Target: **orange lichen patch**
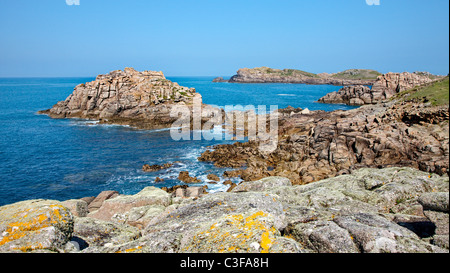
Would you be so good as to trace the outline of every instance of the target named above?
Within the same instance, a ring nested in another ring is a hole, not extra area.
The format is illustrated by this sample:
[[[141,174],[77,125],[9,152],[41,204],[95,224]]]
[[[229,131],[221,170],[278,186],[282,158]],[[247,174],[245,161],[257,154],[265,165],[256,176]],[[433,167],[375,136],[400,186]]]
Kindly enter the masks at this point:
[[[130,253],[137,252],[135,251],[142,249],[143,247],[141,246],[139,246],[135,248],[126,249],[122,251],[118,251],[115,253]]]
[[[0,246],[1,246],[24,237],[31,233],[38,233],[41,229],[56,225],[62,221],[66,223],[66,221],[60,211],[61,209],[65,210],[65,208],[59,205],[52,205],[48,207],[32,209],[25,209],[13,214],[16,215],[20,215],[21,221],[12,222],[7,224],[0,241]],[[31,244],[29,245],[16,247],[15,249],[21,250],[25,252],[43,248],[43,245],[39,243],[35,244]]]
[[[226,216],[222,222],[213,224],[207,229],[196,234],[193,238],[192,243],[187,246],[184,250],[186,251],[213,252],[226,253],[244,251],[252,248],[250,245],[254,242],[258,242],[261,246],[260,253],[268,253],[274,244],[276,234],[278,234],[278,230],[266,222],[269,214],[259,211],[245,218],[242,214],[230,215]]]

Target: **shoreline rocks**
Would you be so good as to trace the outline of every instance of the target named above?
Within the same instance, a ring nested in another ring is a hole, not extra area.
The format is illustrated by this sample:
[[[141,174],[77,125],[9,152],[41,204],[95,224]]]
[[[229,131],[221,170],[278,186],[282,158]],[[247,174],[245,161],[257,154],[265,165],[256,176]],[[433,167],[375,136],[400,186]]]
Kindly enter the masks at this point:
[[[390,98],[403,91],[441,79],[440,77],[422,73],[412,73],[405,72],[401,73],[389,73],[379,76],[374,82],[372,87],[363,85],[349,86],[345,86],[341,89],[339,91],[330,93],[318,100],[318,102],[324,103],[345,104],[358,106],[368,104],[375,104]]]
[[[430,104],[397,100],[382,104],[368,105],[354,110],[329,112],[319,111],[312,111],[308,114],[280,115],[278,142],[275,151],[268,154],[259,150],[259,141],[239,142],[228,145],[217,145],[206,151],[198,158],[201,161],[214,163],[217,167],[243,168],[233,173],[229,172],[223,176],[235,175],[246,181],[258,180],[270,176],[281,176],[289,178],[294,184],[306,184],[338,175],[350,173],[354,169],[369,167],[383,168],[397,166],[405,166],[440,175],[449,173],[449,113],[448,106],[434,106]]]
[[[231,192],[214,193],[193,198],[182,198],[153,187],[146,188],[136,195],[120,195],[105,201],[96,213],[103,212],[109,215],[102,219],[91,213],[86,216],[75,217],[61,202],[48,200],[31,200],[0,207],[0,252],[145,253],[296,253],[448,253],[448,201],[449,181],[448,176],[439,176],[409,168],[388,168],[384,169],[359,169],[347,175],[343,175],[306,185],[292,185],[288,178],[270,177],[255,182],[244,182]],[[34,244],[40,247],[30,247],[30,243]],[[430,229],[434,224],[437,229]]]
[[[151,165],[147,164],[143,165],[142,170],[145,172],[156,172],[158,171],[167,169],[173,166],[175,164],[171,163],[166,163],[162,165]]]

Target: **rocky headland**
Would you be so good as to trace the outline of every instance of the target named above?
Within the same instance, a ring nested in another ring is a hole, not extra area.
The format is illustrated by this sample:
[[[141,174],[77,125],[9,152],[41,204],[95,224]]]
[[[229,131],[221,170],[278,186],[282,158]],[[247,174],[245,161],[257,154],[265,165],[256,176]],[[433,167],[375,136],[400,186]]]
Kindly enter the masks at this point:
[[[251,69],[247,68],[239,69],[236,74],[227,81],[220,77],[215,79],[214,82],[246,83],[293,83],[300,84],[323,85],[335,85],[339,86],[356,85],[372,85],[380,73],[374,70],[358,69],[352,69],[333,74],[325,73],[316,74],[294,69],[286,69],[282,70],[265,67],[260,67]]]
[[[42,114],[46,114],[53,118],[76,118],[98,120],[102,123],[128,125],[141,129],[157,129],[170,127],[179,117],[170,117],[171,109],[178,106],[188,106],[191,110],[194,98],[201,100],[201,95],[192,88],[183,87],[166,79],[162,72],[150,71],[139,72],[132,68],[125,68],[123,71],[119,70],[110,72],[109,74],[97,76],[96,80],[76,86],[73,93],[63,101],[59,102],[50,109],[38,112]],[[206,104],[201,107],[208,107]]]
[[[337,92],[332,92],[321,98],[318,101],[322,103],[329,103],[355,105],[376,104],[392,97],[399,93],[413,88],[419,86],[443,79],[443,77],[432,75],[428,73],[418,72],[412,73],[404,72],[402,73],[389,73],[378,76],[376,80],[371,87],[364,85],[359,85],[345,86]]]

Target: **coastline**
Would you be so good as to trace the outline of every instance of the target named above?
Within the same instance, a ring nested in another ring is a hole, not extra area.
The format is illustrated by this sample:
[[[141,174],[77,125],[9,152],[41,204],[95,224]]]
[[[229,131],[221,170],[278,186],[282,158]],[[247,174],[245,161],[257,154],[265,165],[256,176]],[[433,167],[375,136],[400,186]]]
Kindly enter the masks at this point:
[[[113,189],[102,192],[97,196],[71,200],[28,200],[0,207],[3,217],[0,224],[3,235],[0,246],[0,252],[28,252],[111,253],[126,252],[191,253],[195,252],[228,253],[307,253],[330,252],[358,253],[395,252],[448,252],[448,220],[448,205],[448,136],[448,106],[434,107],[424,101],[402,101],[401,97],[348,111],[304,111],[300,109],[281,109],[278,116],[280,127],[278,149],[272,154],[258,153],[254,142],[247,142],[216,146],[200,155],[200,161],[209,161],[220,167],[231,167],[236,170],[223,173],[222,178],[239,176],[245,181],[238,184],[229,183],[228,192],[207,193],[204,188],[195,184],[197,177],[185,176],[195,183],[163,190],[155,187],[147,187],[133,195],[120,194]],[[20,224],[10,222],[16,219],[11,216],[30,211]],[[421,145],[431,141],[430,135],[440,140],[424,150]],[[247,240],[234,240],[230,234],[239,234]],[[21,228],[29,223],[36,226],[32,231]],[[387,236],[393,231],[402,235],[397,238]],[[306,150],[302,153],[304,143],[314,150]],[[382,140],[382,134],[389,131],[391,135]],[[374,245],[377,240],[389,242],[381,245]],[[49,227],[54,227],[50,233],[41,233]],[[395,147],[399,143],[408,144],[408,147]],[[372,234],[372,240],[359,234]],[[320,231],[321,240],[311,239],[318,235]],[[412,154],[401,154],[408,149]],[[355,228],[355,223],[364,223]],[[335,234],[341,238],[336,242]],[[419,154],[417,158],[410,157]]]

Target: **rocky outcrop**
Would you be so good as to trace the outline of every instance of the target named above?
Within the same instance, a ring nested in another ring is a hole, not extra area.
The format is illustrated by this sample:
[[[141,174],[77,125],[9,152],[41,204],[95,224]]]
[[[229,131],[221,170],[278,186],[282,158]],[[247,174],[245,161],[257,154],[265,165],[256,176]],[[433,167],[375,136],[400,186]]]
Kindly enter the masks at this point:
[[[342,72],[341,74],[326,74],[328,73],[315,74],[299,70],[291,69],[287,69],[281,70],[264,67],[250,69],[246,68],[238,70],[237,74],[232,77],[228,82],[233,83],[294,83],[301,84],[324,85],[335,85],[339,86],[352,85],[372,85],[376,78],[360,78],[356,75],[352,75],[352,77],[348,77],[348,74]],[[357,72],[360,74],[362,70]]]
[[[234,173],[246,181],[256,180],[270,176],[281,176],[289,178],[294,184],[306,184],[349,172],[353,169],[368,167],[406,166],[441,175],[449,173],[449,113],[448,106],[433,106],[428,103],[405,102],[398,100],[383,104],[369,105],[348,111],[338,111],[332,112],[312,111],[308,114],[279,115],[279,134],[276,149],[269,154],[259,149],[260,142],[252,141],[244,143],[239,142],[231,145],[218,145],[206,151],[198,158],[202,161],[211,162],[220,167],[243,168]]]
[[[162,72],[147,71],[139,72],[131,68],[125,68],[124,71],[114,71],[106,75],[98,75],[95,81],[90,82],[76,86],[74,92],[64,101],[59,102],[49,110],[41,111],[39,113],[48,115],[53,118],[78,118],[99,120],[103,123],[110,123],[128,125],[139,128],[146,129],[154,129],[170,127],[177,118],[171,117],[170,114],[172,108],[178,105],[191,105],[195,96],[201,101],[201,95],[197,93],[194,88],[183,87],[166,79]]]
[[[64,246],[70,241],[73,231],[74,221],[72,213],[58,201],[46,200],[31,200],[0,207],[0,252],[64,252]]]
[[[318,101],[322,103],[332,103],[354,105],[375,104],[390,98],[394,96],[400,92],[414,88],[414,87],[430,83],[441,78],[432,75],[421,73],[411,73],[406,72],[402,73],[389,73],[379,76],[373,84],[372,88],[363,85],[349,86],[345,86],[337,92],[332,92],[321,98]]]
[[[259,181],[241,183],[233,192],[208,194],[197,198],[180,198],[155,188],[150,187],[135,195],[123,195],[107,200],[98,211],[108,212],[108,219],[99,219],[90,214],[85,217],[73,217],[69,210],[56,201],[33,200],[0,207],[1,252],[30,251],[101,253],[209,253],[274,253],[278,252],[307,253],[417,253],[448,252],[448,200],[449,182],[448,177],[443,177],[408,168],[387,168],[383,169],[359,169],[348,175],[344,175],[310,184],[293,186],[288,179],[280,177],[269,177]],[[41,243],[46,247],[33,248],[29,247],[32,242]],[[41,234],[55,234],[59,236],[46,237]],[[119,206],[111,206],[112,201]]]
[[[162,165],[151,165],[147,164],[143,165],[142,170],[145,172],[155,172],[167,169],[173,166],[175,164],[171,163],[166,163]]]

